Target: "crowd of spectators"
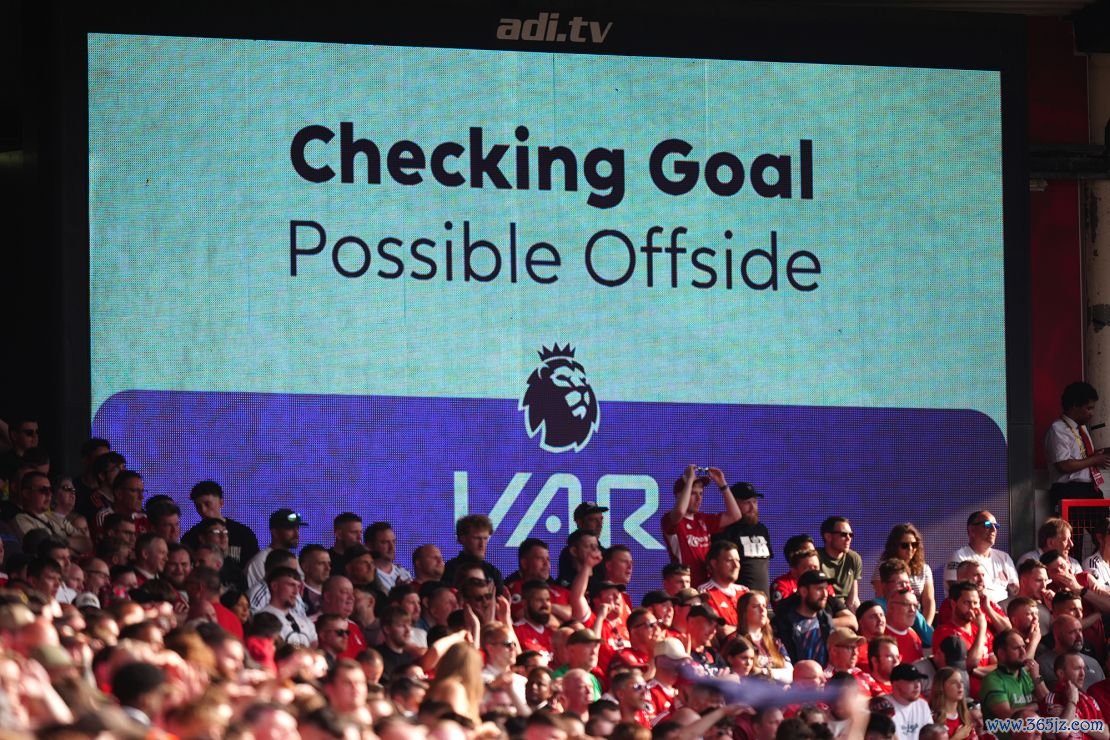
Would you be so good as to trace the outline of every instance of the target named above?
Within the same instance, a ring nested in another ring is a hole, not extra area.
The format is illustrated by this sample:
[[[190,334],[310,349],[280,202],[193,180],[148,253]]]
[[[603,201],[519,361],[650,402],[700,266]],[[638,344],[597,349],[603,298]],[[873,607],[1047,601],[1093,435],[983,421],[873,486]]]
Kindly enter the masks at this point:
[[[331,542],[300,542],[302,516],[288,507],[270,512],[268,532],[258,533],[223,514],[227,493],[216,481],[198,481],[185,496],[146,496],[143,477],[107,439],[91,439],[81,448],[82,469],[73,477],[57,473],[39,445],[36,419],[10,419],[9,448],[0,458],[6,493],[0,511],[0,738],[464,738],[868,738],[983,738],[986,718],[1102,718],[1110,708],[1105,617],[1110,610],[1110,526],[1097,528],[1098,550],[1082,564],[1072,558],[1072,528],[1059,517],[1039,529],[1038,548],[1015,561],[995,546],[999,522],[986,510],[967,519],[968,544],[944,561],[943,582],[935,585],[924,538],[914,524],[899,524],[890,531],[880,562],[866,574],[849,517],[831,511],[817,536],[791,535],[781,550],[787,566],[773,578],[771,534],[759,518],[759,493],[747,483],[728,484],[723,471],[688,466],[675,483],[673,504],[660,523],[672,560],[660,573],[635,573],[643,599],[632,601],[633,551],[622,545],[600,546],[607,508],[585,501],[574,513],[576,528],[563,543],[528,538],[518,547],[518,570],[505,575],[486,557],[494,526],[485,515],[468,515],[455,523],[459,552],[446,554],[414,532],[396,532],[388,522],[364,522],[358,512],[335,512]],[[724,511],[702,512],[703,493],[710,485],[721,489]],[[182,534],[182,506],[194,507],[201,521]],[[868,576],[877,598],[861,602],[859,581]]]

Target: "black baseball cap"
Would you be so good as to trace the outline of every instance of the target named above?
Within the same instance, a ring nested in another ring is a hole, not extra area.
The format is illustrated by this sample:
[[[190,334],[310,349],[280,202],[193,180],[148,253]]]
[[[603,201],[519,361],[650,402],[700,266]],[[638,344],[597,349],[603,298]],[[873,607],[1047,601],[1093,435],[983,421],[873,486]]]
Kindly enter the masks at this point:
[[[572,517],[577,520],[582,517],[598,513],[604,513],[610,510],[609,508],[600,506],[594,502],[586,501],[578,505],[575,509]]]
[[[697,617],[701,617],[716,623],[721,624],[725,621],[711,607],[700,604],[691,607],[687,617],[689,619]]]
[[[916,666],[910,663],[901,663],[893,668],[891,675],[891,681],[912,680],[922,680],[928,677],[916,668]]]
[[[269,518],[269,526],[271,529],[286,528],[292,528],[306,525],[300,514],[291,509],[283,508],[272,513]]]
[[[669,595],[664,590],[654,590],[645,594],[641,603],[641,607],[647,607],[663,603],[677,603],[677,598]]]
[[[832,580],[820,570],[811,570],[801,575],[798,580],[798,587],[806,587],[821,584],[827,584]]]
[[[590,583],[589,590],[591,596],[596,596],[609,589],[616,589],[623,593],[626,589],[624,585],[608,581],[594,581]]]
[[[730,485],[730,489],[735,499],[740,500],[745,500],[753,498],[764,498],[763,494],[758,493],[752,484],[747,482],[739,482]]]

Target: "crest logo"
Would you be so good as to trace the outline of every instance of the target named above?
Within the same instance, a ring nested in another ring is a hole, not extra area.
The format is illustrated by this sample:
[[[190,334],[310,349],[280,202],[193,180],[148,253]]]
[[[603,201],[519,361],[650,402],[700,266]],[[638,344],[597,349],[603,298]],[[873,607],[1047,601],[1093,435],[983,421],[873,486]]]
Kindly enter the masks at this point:
[[[532,372],[527,381],[527,389],[517,408],[525,413],[525,428],[530,438],[539,435],[541,449],[557,453],[572,450],[576,452],[584,448],[599,425],[599,406],[582,364],[575,359],[575,349],[568,344],[564,348],[556,344],[550,349],[543,347],[539,354],[542,363]]]

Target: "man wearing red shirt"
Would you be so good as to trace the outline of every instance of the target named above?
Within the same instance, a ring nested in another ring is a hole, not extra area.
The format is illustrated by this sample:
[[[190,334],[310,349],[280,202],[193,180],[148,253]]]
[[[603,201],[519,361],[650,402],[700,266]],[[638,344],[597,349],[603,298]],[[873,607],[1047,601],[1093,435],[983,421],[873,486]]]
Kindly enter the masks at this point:
[[[872,696],[892,693],[892,671],[901,661],[897,643],[892,637],[884,635],[873,639],[868,643],[869,663],[868,682],[872,687]]]
[[[631,646],[621,650],[614,655],[609,669],[612,670],[619,665],[629,668],[638,668],[649,678],[654,675],[654,659],[655,646],[662,637],[661,625],[649,609],[639,608],[631,612],[627,622]]]
[[[603,672],[607,672],[609,662],[615,653],[631,645],[630,638],[624,617],[626,606],[622,598],[623,586],[603,581],[592,584],[590,588],[592,610],[583,621],[583,625],[597,633],[601,640],[598,664]]]
[[[885,633],[897,641],[902,662],[913,663],[924,657],[921,637],[914,631],[913,626],[920,607],[917,597],[912,590],[905,590],[890,596],[887,601],[887,609],[888,613]]]
[[[949,598],[953,601],[952,620],[935,629],[933,636],[933,644],[940,645],[947,637],[955,635],[967,646],[967,664],[971,685],[971,695],[977,696],[982,675],[976,668],[989,666],[997,663],[997,658],[992,649],[993,637],[987,625],[986,616],[980,608],[979,591],[975,584],[969,581],[958,581],[951,587]],[[940,668],[947,664],[943,651],[937,651],[933,658]]]
[[[526,583],[536,580],[547,583],[550,595],[552,613],[558,622],[563,623],[571,620],[570,591],[558,584],[551,578],[550,567],[550,556],[548,543],[536,538],[528,538],[518,548],[518,571],[508,577],[506,583],[511,599],[511,615],[515,621],[522,619],[525,610],[523,590]]]
[[[1069,653],[1056,656],[1055,665],[1056,684],[1053,691],[1046,696],[1042,704],[1043,708],[1048,715],[1048,708],[1054,705],[1061,707],[1059,715],[1064,720],[1099,720],[1100,726],[1085,733],[1074,732],[1057,734],[1057,740],[1080,740],[1085,737],[1094,740],[1109,740],[1110,736],[1102,722],[1104,718],[1100,708],[1093,698],[1081,690],[1085,680],[1086,667],[1082,658],[1078,653]]]
[[[737,583],[740,572],[740,557],[737,545],[731,541],[717,540],[710,548],[707,561],[712,578],[699,586],[700,592],[726,624],[726,633],[732,633],[738,625],[737,601],[739,597],[748,592],[747,588]]]
[[[328,578],[322,585],[320,614],[329,614],[341,616],[346,622],[347,635],[346,646],[337,658],[356,658],[368,645],[367,639],[358,624],[351,619],[355,605],[355,588],[349,579],[341,575],[335,575]]]
[[[650,712],[653,707],[649,699],[647,685],[643,675],[639,669],[633,669],[616,674],[613,679],[611,692],[616,700],[620,711],[622,721],[631,721],[649,729],[652,725],[652,716]]]
[[[807,535],[798,535],[787,541],[784,550],[789,567],[788,572],[779,576],[773,581],[769,595],[770,602],[774,604],[796,593],[800,576],[806,572],[820,569],[820,562],[818,554],[811,538]]]
[[[535,580],[525,583],[523,590],[524,612],[521,620],[514,622],[513,626],[522,651],[537,651],[543,656],[545,664],[550,662],[553,656],[552,639],[553,630],[550,626],[552,611],[550,587],[543,581]]]
[[[877,682],[857,666],[859,650],[866,640],[848,628],[836,628],[830,633],[827,642],[829,661],[824,671],[825,678],[829,679],[838,672],[848,673],[855,678],[863,695],[869,698],[882,689]]]
[[[233,613],[219,602],[221,584],[218,571],[205,566],[194,567],[184,581],[185,590],[188,595],[190,604],[189,619],[206,619],[214,621],[230,634],[242,642],[244,638],[243,625]]]
[[[674,487],[675,497],[674,507],[662,517],[662,527],[671,560],[690,566],[692,583],[700,584],[709,579],[704,564],[709,551],[711,535],[718,533],[741,518],[741,512],[722,471],[716,468],[709,468],[709,478],[697,478],[696,473],[697,467],[691,464],[687,466],[682,477],[677,480]],[[718,514],[705,514],[700,511],[705,485],[711,481],[719,487],[725,506],[725,512]]]

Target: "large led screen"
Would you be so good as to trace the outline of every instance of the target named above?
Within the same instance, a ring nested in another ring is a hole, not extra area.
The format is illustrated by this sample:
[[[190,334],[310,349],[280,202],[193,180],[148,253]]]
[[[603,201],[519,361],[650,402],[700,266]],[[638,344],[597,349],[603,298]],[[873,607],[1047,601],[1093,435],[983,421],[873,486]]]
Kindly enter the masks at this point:
[[[581,500],[611,507],[602,543],[632,546],[641,586],[652,584],[667,559],[659,524],[686,463],[720,466],[730,480],[755,484],[775,547],[834,513],[851,516],[869,576],[890,526],[908,520],[923,528],[934,568],[963,543],[966,514],[983,506],[1007,521],[1001,97],[999,71],[91,34],[88,38],[92,426],[145,475],[148,494],[170,493],[196,522],[186,495],[196,480],[218,479],[227,491],[226,513],[254,527],[265,545],[267,514],[286,504],[305,514],[302,542],[332,543],[331,519],[343,510],[395,524],[403,564],[424,541],[455,555],[453,521],[468,513],[487,513],[496,522],[492,559],[507,574],[515,569],[515,545],[535,535],[561,548]],[[715,491],[703,509],[721,509]],[[778,552],[772,574],[787,569]]]

